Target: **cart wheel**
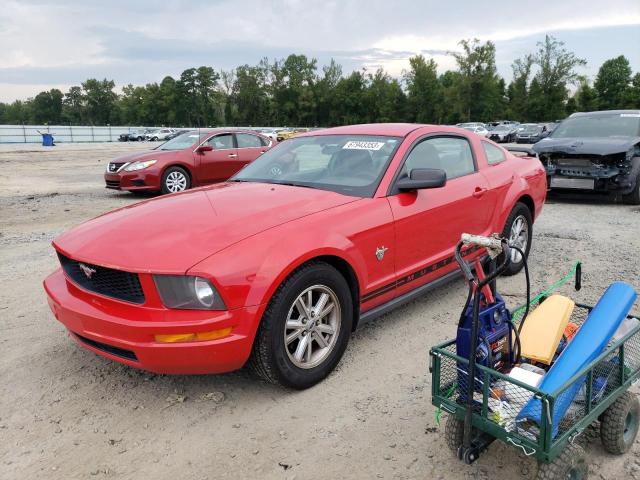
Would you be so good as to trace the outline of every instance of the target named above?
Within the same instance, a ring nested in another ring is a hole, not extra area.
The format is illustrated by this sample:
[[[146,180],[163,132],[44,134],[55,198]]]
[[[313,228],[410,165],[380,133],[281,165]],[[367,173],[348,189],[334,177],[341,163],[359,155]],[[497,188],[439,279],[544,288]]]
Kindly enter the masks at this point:
[[[464,428],[464,421],[452,415],[448,415],[446,420],[445,427],[445,438],[447,445],[454,454],[457,454],[459,447],[463,444]],[[478,429],[474,428],[472,430],[472,437],[476,435]]]
[[[540,463],[536,480],[558,480],[562,479],[579,480],[586,480],[588,477],[588,465],[586,461],[586,455],[582,447],[576,444],[568,443],[559,456],[551,463]]]
[[[605,411],[602,417],[601,424],[601,440],[605,450],[612,454],[622,454],[627,452],[633,444],[639,430],[640,414],[640,403],[635,395],[627,391],[617,398]]]

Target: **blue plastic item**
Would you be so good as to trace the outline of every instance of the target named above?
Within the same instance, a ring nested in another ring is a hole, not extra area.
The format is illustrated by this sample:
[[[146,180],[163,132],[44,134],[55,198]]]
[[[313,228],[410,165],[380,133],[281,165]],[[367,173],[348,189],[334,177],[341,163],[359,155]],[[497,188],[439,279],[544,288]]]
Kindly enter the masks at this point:
[[[543,379],[538,389],[549,394],[553,394],[583,368],[601,354],[621,323],[627,316],[637,297],[635,290],[629,285],[623,282],[614,282],[607,289],[581,326],[573,339],[563,351]],[[552,438],[557,435],[560,422],[564,417],[571,403],[586,379],[582,378],[558,396],[553,409],[552,424]],[[528,420],[533,421],[540,425],[541,409],[541,401],[536,398],[532,398],[517,416],[516,425],[520,422]]]
[[[54,146],[53,135],[49,133],[42,133],[42,145],[45,146]]]

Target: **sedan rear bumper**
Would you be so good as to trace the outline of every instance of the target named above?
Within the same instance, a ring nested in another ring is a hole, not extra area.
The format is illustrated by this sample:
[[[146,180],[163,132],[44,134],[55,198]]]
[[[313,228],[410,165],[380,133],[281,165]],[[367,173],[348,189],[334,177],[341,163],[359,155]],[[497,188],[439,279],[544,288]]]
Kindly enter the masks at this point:
[[[250,354],[259,316],[259,306],[243,308],[227,311],[215,311],[211,312],[163,309],[152,309],[108,299],[88,293],[71,283],[60,269],[45,279],[44,286],[50,307],[55,316],[71,333],[75,341],[84,348],[109,359],[151,372],[166,374],[202,374],[223,373],[239,369],[245,364]],[[220,330],[228,327],[233,328],[228,336],[215,340],[173,343],[160,343],[155,341],[155,335],[165,335]],[[158,321],[140,320],[149,317],[150,312],[157,317]]]

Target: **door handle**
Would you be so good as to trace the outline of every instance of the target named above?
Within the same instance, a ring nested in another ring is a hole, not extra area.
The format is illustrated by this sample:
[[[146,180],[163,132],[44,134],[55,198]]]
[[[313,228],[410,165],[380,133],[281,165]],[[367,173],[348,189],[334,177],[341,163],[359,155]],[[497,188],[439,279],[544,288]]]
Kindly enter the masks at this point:
[[[229,154],[228,157],[231,158],[236,158],[237,156],[237,154]]]
[[[472,195],[475,198],[480,198],[486,193],[488,189],[483,187],[476,187]]]

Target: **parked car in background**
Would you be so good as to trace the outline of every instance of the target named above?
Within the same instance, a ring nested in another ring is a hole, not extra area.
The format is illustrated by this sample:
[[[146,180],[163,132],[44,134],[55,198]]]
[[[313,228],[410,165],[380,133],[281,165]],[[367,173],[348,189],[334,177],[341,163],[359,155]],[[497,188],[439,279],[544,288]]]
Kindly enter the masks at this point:
[[[141,129],[139,130],[131,130],[130,132],[121,134],[119,137],[119,141],[141,141],[145,140],[146,135],[148,131]]]
[[[479,123],[462,123],[457,125],[458,127],[472,132],[483,137],[487,137],[489,135],[489,131],[483,124]]]
[[[145,136],[147,140],[154,141],[165,141],[170,139],[172,134],[175,133],[175,130],[168,128],[164,128],[162,129],[158,129],[147,132]]]
[[[489,132],[488,138],[496,142],[501,143],[508,143],[516,141],[517,129],[518,127],[514,124],[508,123],[503,124],[499,124],[493,127]]]
[[[525,124],[521,124],[517,131],[516,138],[516,143],[525,143],[532,144],[537,142],[544,137],[544,127],[541,125],[533,123],[527,123]]]
[[[582,112],[575,113],[560,123],[552,133],[533,146],[546,168],[550,189],[573,189],[600,192],[615,192],[627,204],[640,205],[640,110],[616,110],[612,111]]]
[[[459,128],[408,124],[373,124],[331,128],[295,136],[267,151],[225,183],[139,203],[96,218],[56,238],[53,243],[62,266],[43,282],[51,309],[82,347],[115,361],[159,373],[186,374],[221,373],[241,368],[247,361],[264,379],[300,389],[310,387],[328,375],[340,361],[354,328],[460,275],[452,255],[463,231],[486,236],[497,231],[527,255],[531,247],[533,226],[541,211],[546,193],[545,169],[536,158],[517,157],[492,142]],[[213,131],[201,138],[177,137],[196,157],[198,146],[212,145],[214,153],[236,144],[224,135],[241,136],[239,132]],[[522,268],[525,259],[514,249],[508,273],[515,274]],[[482,249],[464,249],[464,256],[470,261],[485,254]]]
[[[263,135],[268,137],[275,142],[278,138],[278,134],[283,131],[284,131],[284,129],[276,128],[264,128],[259,130],[259,132]]]
[[[249,130],[211,129],[185,132],[149,151],[127,155],[109,162],[105,176],[106,188],[136,192],[145,191],[160,191],[164,193],[175,193],[196,186],[225,181],[274,145],[272,140]]]
[[[287,139],[292,137],[298,134],[307,132],[311,129],[307,128],[299,128],[295,129],[285,129],[277,133],[277,141],[280,142]]]

